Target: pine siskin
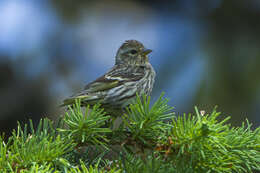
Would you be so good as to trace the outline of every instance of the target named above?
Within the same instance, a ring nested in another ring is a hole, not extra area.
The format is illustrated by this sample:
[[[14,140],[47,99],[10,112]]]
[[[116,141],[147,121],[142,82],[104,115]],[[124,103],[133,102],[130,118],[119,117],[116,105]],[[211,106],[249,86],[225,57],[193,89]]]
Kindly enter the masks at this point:
[[[151,94],[154,82],[155,76],[155,72],[152,66],[148,60],[148,55],[152,50],[145,48],[141,42],[134,40],[127,40],[118,50],[116,55],[114,67],[105,74],[94,81],[85,86],[84,90],[77,94],[69,98],[64,100],[64,105],[70,105],[74,103],[76,99],[81,99],[81,105],[85,106],[88,105],[93,105],[99,102],[108,114],[115,116],[120,116],[119,114],[136,98],[136,94],[140,95],[144,93],[147,95]]]

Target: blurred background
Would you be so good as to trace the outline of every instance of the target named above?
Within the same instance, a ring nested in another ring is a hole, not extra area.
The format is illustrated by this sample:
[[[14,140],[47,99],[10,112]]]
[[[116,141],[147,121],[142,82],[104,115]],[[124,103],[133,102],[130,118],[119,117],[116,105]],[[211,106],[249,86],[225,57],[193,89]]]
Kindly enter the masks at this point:
[[[40,117],[50,117],[54,119],[63,113],[58,106],[63,99],[82,89],[89,82],[95,79],[113,67],[116,51],[125,40],[134,39],[141,41],[147,48],[154,49],[150,56],[150,60],[157,73],[156,81],[152,97],[156,99],[163,91],[170,100],[169,104],[175,107],[175,111],[179,114],[186,112],[193,112],[195,104],[202,110],[211,111],[216,104],[223,114],[232,116],[231,123],[236,127],[247,118],[257,127],[260,123],[260,0],[245,1],[241,0],[210,0],[206,1],[180,0],[88,0],[37,0],[0,0],[0,132],[10,133],[11,129],[16,128],[17,121],[26,122],[30,118],[37,122]]]

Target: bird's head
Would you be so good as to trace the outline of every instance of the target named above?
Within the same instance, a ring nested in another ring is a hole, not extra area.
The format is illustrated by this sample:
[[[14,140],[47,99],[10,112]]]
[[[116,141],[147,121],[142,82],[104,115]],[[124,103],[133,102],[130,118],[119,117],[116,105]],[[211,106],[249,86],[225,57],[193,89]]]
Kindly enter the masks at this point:
[[[147,55],[153,51],[150,49],[146,49],[141,42],[134,40],[128,40],[124,42],[118,50],[116,56],[116,60],[115,64],[118,65],[118,64],[133,65],[144,65],[149,62],[148,57]]]

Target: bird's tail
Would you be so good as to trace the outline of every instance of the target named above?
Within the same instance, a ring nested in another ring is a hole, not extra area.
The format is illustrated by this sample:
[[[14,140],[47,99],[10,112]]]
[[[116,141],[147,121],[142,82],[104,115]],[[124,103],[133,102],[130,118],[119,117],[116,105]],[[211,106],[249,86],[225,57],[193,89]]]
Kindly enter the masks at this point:
[[[78,95],[80,96],[71,97],[67,99],[64,100],[62,105],[60,105],[61,107],[69,105],[71,105],[75,104],[76,100],[80,99],[81,101],[81,103],[87,104],[91,105],[96,103],[101,99],[96,96],[86,95]]]

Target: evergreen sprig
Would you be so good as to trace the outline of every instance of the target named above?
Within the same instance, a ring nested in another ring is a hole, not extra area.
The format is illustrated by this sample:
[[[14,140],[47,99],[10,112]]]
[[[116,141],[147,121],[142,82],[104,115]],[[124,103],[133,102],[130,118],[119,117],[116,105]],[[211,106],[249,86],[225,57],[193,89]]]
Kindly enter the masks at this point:
[[[197,172],[233,172],[231,171],[240,172],[251,172],[254,170],[260,170],[260,146],[259,142],[260,136],[260,127],[254,131],[250,130],[251,125],[248,122],[246,127],[243,123],[242,127],[232,129],[230,124],[226,123],[230,117],[220,121],[216,119],[220,116],[220,112],[216,112],[215,108],[211,114],[203,115],[196,108],[196,115],[188,114],[190,115],[179,116],[173,119],[172,124],[173,127],[169,133],[170,135],[162,141],[163,144],[159,145],[158,150],[163,152],[165,154],[165,158],[172,163],[177,170],[190,170]]]
[[[158,136],[159,137],[169,129],[172,126],[165,122],[165,121],[169,120],[173,117],[174,113],[170,111],[174,109],[166,103],[168,103],[168,99],[162,97],[165,94],[161,94],[161,95],[155,102],[151,107],[150,100],[151,100],[150,96],[144,96],[146,95],[139,96],[137,95],[136,103],[130,105],[130,106],[127,110],[127,114],[123,117],[124,121],[124,124],[128,133],[129,136],[130,133],[131,139],[132,140],[133,140],[140,143],[140,142],[145,145],[153,143],[158,140]]]
[[[80,104],[80,100],[76,100],[76,103],[72,106],[74,107],[68,106],[69,111],[65,113],[64,119],[65,127],[67,126],[67,128],[59,128],[58,130],[67,136],[67,137],[72,139],[79,144],[88,144],[101,145],[105,146],[108,141],[105,135],[106,133],[110,133],[111,131],[109,128],[103,127],[110,118],[110,116],[106,115],[106,114],[103,109],[100,108],[100,104],[98,104],[94,105],[91,110],[89,105],[86,107],[84,113],[83,111]]]
[[[41,119],[36,130],[34,130],[33,124],[30,119],[30,129],[26,123],[23,129],[18,122],[18,128],[12,132],[12,136],[8,139],[8,143],[6,145],[1,138],[1,143],[0,147],[1,149],[0,166],[1,164],[0,170],[6,168],[10,171],[18,171],[29,168],[38,164],[41,165],[50,164],[54,165],[58,158],[64,154],[71,151],[74,145],[71,141],[61,137],[61,135],[57,135],[56,131],[53,127],[53,122],[47,119]]]
[[[53,121],[46,119],[41,120],[36,129],[31,121],[23,127],[18,123],[18,128],[13,132],[11,137],[4,141],[4,137],[0,137],[0,172],[7,173],[56,173],[60,172],[69,173],[121,173],[125,172],[130,173],[147,173],[151,172],[156,173],[185,172],[189,173],[198,172],[252,172],[256,170],[260,170],[260,127],[254,130],[250,129],[252,125],[247,120],[239,127],[234,128],[228,122],[230,117],[220,120],[221,113],[214,109],[212,113],[206,114],[196,108],[194,114],[173,116],[172,107],[167,104],[168,100],[162,96],[151,105],[150,97],[142,96],[137,96],[136,102],[130,106],[123,118],[120,127],[114,130],[111,118],[97,105],[91,108],[87,106],[85,112],[80,106],[79,99],[74,106],[68,108],[58,127],[53,126]]]

